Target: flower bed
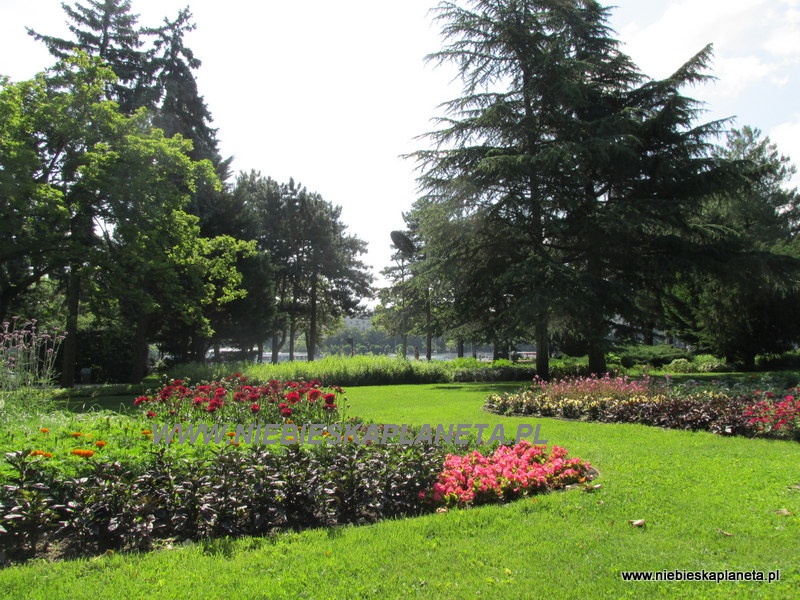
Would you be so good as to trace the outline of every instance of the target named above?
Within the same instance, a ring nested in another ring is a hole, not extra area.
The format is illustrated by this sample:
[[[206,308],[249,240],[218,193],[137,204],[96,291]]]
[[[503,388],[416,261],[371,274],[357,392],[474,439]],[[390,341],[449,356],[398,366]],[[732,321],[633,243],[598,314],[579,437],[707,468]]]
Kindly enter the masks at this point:
[[[568,458],[561,447],[532,446],[524,440],[513,447],[500,444],[461,446],[450,443],[337,443],[272,445],[234,441],[234,432],[225,430],[218,443],[154,443],[154,430],[160,417],[175,423],[204,420],[225,425],[259,421],[269,423],[344,423],[345,394],[339,387],[323,387],[317,382],[251,382],[237,375],[217,382],[190,386],[179,380],[171,381],[157,392],[136,399],[139,417],[113,416],[70,421],[25,432],[26,449],[7,452],[0,474],[0,563],[23,561],[37,556],[62,557],[97,554],[109,550],[147,550],[165,543],[221,536],[264,535],[278,530],[374,522],[384,518],[414,515],[445,507],[507,501],[527,494],[542,493],[591,478],[588,462]],[[359,438],[374,424],[360,423]]]
[[[253,422],[260,423],[280,423],[290,419],[297,423],[331,423],[339,417],[344,393],[339,386],[323,387],[319,380],[282,382],[277,380],[271,380],[263,384],[251,381],[239,372],[218,381],[204,382],[189,387],[182,379],[171,380],[155,393],[138,397],[133,402],[148,419],[168,419],[172,422],[207,420],[220,424]]]
[[[729,389],[717,384],[714,389],[696,389],[681,387],[670,387],[664,382],[657,383],[650,379],[634,380],[622,377],[607,377],[590,377],[558,380],[551,382],[536,380],[530,388],[512,394],[492,395],[487,398],[484,408],[492,412],[509,415],[527,415],[619,423],[636,423],[675,429],[702,430],[725,435],[761,436],[794,439],[800,439],[800,401],[796,387],[783,394],[759,390]]]

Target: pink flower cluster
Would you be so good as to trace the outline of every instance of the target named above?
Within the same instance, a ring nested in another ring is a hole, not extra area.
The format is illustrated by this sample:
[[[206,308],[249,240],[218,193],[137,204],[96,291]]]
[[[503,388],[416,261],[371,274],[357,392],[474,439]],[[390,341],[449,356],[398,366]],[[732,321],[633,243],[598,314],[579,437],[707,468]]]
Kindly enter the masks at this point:
[[[798,396],[799,388],[792,388],[781,400],[777,400],[773,393],[756,391],[756,396],[762,396],[766,399],[759,401],[745,410],[745,416],[750,417],[749,423],[756,426],[762,434],[774,432],[797,436],[800,435],[800,397]]]
[[[569,484],[584,482],[589,478],[589,463],[578,458],[568,458],[566,449],[554,445],[548,453],[547,446],[530,444],[526,439],[513,446],[500,446],[491,456],[485,456],[476,450],[466,455],[447,455],[442,472],[431,490],[421,492],[419,497],[433,503],[458,506],[499,502],[563,487]]]
[[[546,381],[536,376],[533,381],[531,388],[535,390],[537,389],[551,398],[606,398],[625,399],[651,394],[658,387],[654,381],[647,377],[640,379],[631,379],[626,376],[617,377],[607,373],[602,376],[593,375],[588,377],[566,378],[558,380]]]

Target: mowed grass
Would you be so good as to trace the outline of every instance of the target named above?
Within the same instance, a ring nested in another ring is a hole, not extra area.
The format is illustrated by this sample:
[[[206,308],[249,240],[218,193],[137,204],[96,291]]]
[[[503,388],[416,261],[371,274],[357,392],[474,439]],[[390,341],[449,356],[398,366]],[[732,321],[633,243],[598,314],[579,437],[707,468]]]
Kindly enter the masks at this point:
[[[384,423],[503,424],[511,435],[520,423],[540,424],[540,436],[589,461],[600,471],[600,488],[590,493],[576,489],[500,505],[384,522],[369,526],[279,534],[272,538],[210,541],[138,555],[117,555],[51,564],[43,562],[0,570],[0,598],[357,598],[684,598],[796,598],[800,590],[800,443],[734,438],[629,425],[594,424],[546,419],[500,417],[480,410],[487,393],[514,390],[518,384],[447,384],[349,388],[350,413]],[[781,582],[624,582],[621,570],[704,570],[780,571]],[[632,527],[628,521],[644,519],[645,527]]]

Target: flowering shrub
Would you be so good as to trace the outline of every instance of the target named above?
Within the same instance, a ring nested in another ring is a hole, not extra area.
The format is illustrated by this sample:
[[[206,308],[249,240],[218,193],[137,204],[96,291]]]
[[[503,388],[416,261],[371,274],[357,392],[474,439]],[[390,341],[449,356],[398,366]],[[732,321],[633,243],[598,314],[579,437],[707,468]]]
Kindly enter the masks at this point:
[[[798,395],[800,388],[793,388],[781,399],[777,399],[774,393],[757,391],[756,395],[762,399],[747,408],[744,414],[749,418],[749,423],[755,427],[759,432],[765,435],[786,436],[800,440],[800,399]]]
[[[448,454],[438,480],[431,489],[420,493],[420,498],[430,502],[453,506],[463,506],[510,500],[523,496],[561,488],[569,484],[583,482],[590,478],[590,464],[578,458],[569,459],[564,448],[553,446],[548,453],[546,446],[533,445],[525,439],[513,446],[501,446],[488,457],[476,450],[464,456]]]
[[[140,396],[134,400],[134,406],[140,407],[145,417],[167,419],[174,422],[193,421],[210,421],[222,424],[255,423],[280,423],[285,422],[330,424],[341,416],[343,390],[337,386],[323,388],[318,380],[303,382],[271,380],[265,384],[249,381],[247,377],[236,373],[217,381],[190,386],[180,379],[172,380],[155,394]]]

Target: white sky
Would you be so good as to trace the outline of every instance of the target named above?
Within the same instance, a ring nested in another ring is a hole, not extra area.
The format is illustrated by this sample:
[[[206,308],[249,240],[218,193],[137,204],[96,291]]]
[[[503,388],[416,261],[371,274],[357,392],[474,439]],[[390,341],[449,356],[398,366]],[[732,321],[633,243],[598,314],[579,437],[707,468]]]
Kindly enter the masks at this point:
[[[437,0],[303,0],[131,0],[140,25],[154,26],[189,3],[198,29],[187,37],[187,44],[203,63],[197,74],[199,86],[213,116],[223,156],[234,155],[234,171],[256,170],[281,182],[292,178],[343,208],[342,217],[351,232],[370,243],[366,261],[376,273],[390,262],[390,230],[403,228],[401,213],[408,210],[417,196],[414,163],[399,156],[425,147],[425,141],[413,139],[432,128],[431,119],[441,114],[436,106],[461,94],[459,85],[450,83],[454,72],[424,64],[423,56],[440,48],[439,34],[428,13]],[[653,78],[666,77],[708,43],[714,43],[715,59],[711,71],[719,80],[688,92],[707,103],[706,120],[736,116],[735,124],[759,127],[784,153],[800,163],[800,0],[619,0],[610,20],[627,52],[643,72]],[[45,34],[65,36],[67,32],[60,0],[0,0],[0,73],[20,81],[53,64],[43,45],[26,35],[25,25]]]

